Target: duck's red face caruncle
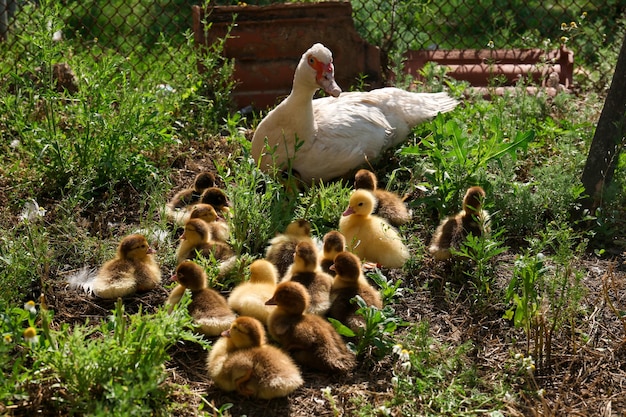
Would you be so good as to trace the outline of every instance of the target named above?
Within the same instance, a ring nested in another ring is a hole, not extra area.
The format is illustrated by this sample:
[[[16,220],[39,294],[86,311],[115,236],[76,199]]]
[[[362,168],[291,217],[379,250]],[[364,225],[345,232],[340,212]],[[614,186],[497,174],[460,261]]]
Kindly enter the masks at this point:
[[[336,83],[334,77],[334,67],[332,61],[326,63],[319,60],[312,55],[309,55],[307,62],[316,72],[316,81],[321,88],[328,94],[334,97],[338,97],[341,92],[341,88]]]

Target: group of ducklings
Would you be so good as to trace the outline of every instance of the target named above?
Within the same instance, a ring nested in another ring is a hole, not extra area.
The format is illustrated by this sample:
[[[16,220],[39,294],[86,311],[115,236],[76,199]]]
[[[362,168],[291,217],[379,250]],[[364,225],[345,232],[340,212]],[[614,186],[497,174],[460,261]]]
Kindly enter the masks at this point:
[[[369,283],[362,271],[370,264],[391,268],[402,267],[410,255],[396,227],[411,221],[411,214],[402,198],[396,194],[378,189],[376,176],[369,170],[359,170],[355,177],[355,189],[335,231],[327,232],[320,247],[311,236],[311,224],[305,220],[295,220],[268,242],[265,257],[251,262],[249,279],[236,286],[227,298],[209,287],[205,270],[193,260],[197,256],[212,257],[226,265],[236,257],[228,243],[230,210],[225,193],[215,185],[215,179],[211,173],[198,173],[192,187],[176,194],[167,204],[165,212],[170,221],[185,228],[177,252],[177,266],[172,278],[177,284],[166,299],[170,309],[178,303],[187,289],[192,293],[188,309],[197,326],[197,331],[211,337],[219,336],[207,358],[207,371],[217,386],[228,391],[236,391],[243,395],[266,399],[288,395],[304,383],[298,367],[330,373],[347,373],[356,366],[356,358],[327,318],[336,319],[356,332],[365,326],[364,318],[356,313],[358,306],[350,301],[358,294],[370,307],[383,308],[380,292]],[[160,269],[153,257],[154,252],[143,235],[131,234],[119,243],[116,257],[102,265],[93,280],[84,288],[103,298],[115,298],[153,289],[162,282]],[[469,232],[480,236],[489,217],[482,207],[485,194],[481,187],[472,187],[466,193],[461,212],[442,221],[434,234],[429,250],[436,260],[451,258],[450,248],[458,246]],[[267,343],[266,329],[271,338],[279,347]]]

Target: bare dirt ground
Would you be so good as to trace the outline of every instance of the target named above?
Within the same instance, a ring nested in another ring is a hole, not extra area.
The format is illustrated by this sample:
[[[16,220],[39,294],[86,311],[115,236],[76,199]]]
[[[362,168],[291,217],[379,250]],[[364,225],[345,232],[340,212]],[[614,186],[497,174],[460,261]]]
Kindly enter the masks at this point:
[[[572,260],[585,274],[583,281],[586,291],[583,303],[586,313],[575,327],[565,327],[552,337],[552,365],[549,369],[537,372],[534,379],[538,389],[545,389],[543,398],[524,394],[509,403],[502,414],[512,416],[626,416],[626,316],[626,257],[616,250],[612,259],[602,259],[589,255],[586,259]],[[308,372],[303,373],[305,385],[287,398],[268,401],[252,400],[216,389],[203,369],[207,352],[197,345],[180,343],[171,350],[172,359],[168,364],[169,383],[187,385],[191,390],[179,393],[181,404],[189,403],[178,415],[185,416],[197,415],[199,406],[210,412],[212,402],[217,408],[226,403],[234,404],[229,411],[233,416],[313,416],[356,415],[359,407],[349,399],[357,397],[370,404],[381,405],[394,395],[391,384],[391,357],[377,362],[363,362],[353,374],[344,377]],[[408,322],[429,321],[431,335],[440,343],[456,346],[471,339],[474,343],[472,358],[479,371],[479,377],[488,380],[498,375],[514,352],[525,352],[526,338],[523,332],[502,317],[507,305],[476,306],[472,287],[465,282],[448,282],[447,267],[427,261],[415,276],[402,276],[400,271],[385,271],[389,278],[402,278],[405,287],[412,289],[394,307],[397,314]],[[114,303],[93,298],[88,299],[67,287],[63,280],[52,272],[45,293],[50,308],[54,310],[56,323],[84,323],[86,319],[97,320],[110,314]],[[213,157],[218,152],[227,152],[218,141],[201,149],[190,150],[173,161],[172,181],[177,184],[172,193],[191,184],[196,173],[202,170],[213,170]],[[167,296],[165,287],[124,301],[129,314],[141,307],[149,313],[163,304]],[[511,276],[515,247],[498,259],[496,287],[505,289]],[[131,222],[136,218],[132,211],[136,208],[132,203],[113,211],[108,215]],[[105,221],[87,213],[83,213],[95,230]],[[337,414],[321,390],[330,386]],[[128,191],[127,201],[135,201],[132,190]],[[578,336],[582,333],[586,334],[585,344]],[[532,389],[528,380],[521,385]],[[164,270],[164,277],[173,272]]]

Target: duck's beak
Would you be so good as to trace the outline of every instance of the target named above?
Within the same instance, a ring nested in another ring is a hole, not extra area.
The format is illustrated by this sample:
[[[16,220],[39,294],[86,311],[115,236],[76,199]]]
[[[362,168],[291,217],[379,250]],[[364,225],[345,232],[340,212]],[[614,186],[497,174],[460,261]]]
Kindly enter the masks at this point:
[[[277,305],[277,303],[274,298],[273,296],[272,298],[265,302],[265,305]]]
[[[223,331],[221,334],[222,337],[229,337],[231,336],[230,329],[226,329],[228,330]]]
[[[350,215],[354,213],[354,210],[350,207],[348,207],[343,213],[343,214],[341,215],[346,216]]]
[[[317,69],[317,73],[316,80],[319,86],[328,94],[334,97],[338,97],[342,91],[340,87],[337,84],[334,78],[334,67],[332,62],[326,65],[322,64]]]
[[[179,240],[185,240],[186,238],[185,233],[183,233],[179,238]]]
[[[329,270],[334,271],[335,271],[335,266],[333,263],[329,268]]]
[[[177,282],[178,280],[177,275],[175,274],[173,274],[170,279],[172,281],[173,281]]]
[[[155,254],[156,252],[156,250],[151,247],[149,247],[147,251],[147,254]]]

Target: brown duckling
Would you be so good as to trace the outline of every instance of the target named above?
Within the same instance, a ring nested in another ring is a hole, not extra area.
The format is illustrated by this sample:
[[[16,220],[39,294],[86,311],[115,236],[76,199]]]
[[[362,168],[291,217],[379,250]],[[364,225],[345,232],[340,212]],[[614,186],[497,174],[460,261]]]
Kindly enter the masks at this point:
[[[298,282],[306,288],[310,297],[309,304],[306,312],[311,314],[324,315],[330,306],[330,302],[329,295],[333,280],[332,276],[323,272],[318,264],[317,257],[317,250],[314,245],[306,241],[302,241],[296,245],[294,257],[294,262],[289,268],[282,281],[283,282],[289,281]]]
[[[382,309],[383,303],[379,291],[369,284],[362,272],[361,263],[357,256],[349,252],[341,252],[336,257],[332,268],[336,271],[330,295],[331,305],[326,315],[338,320],[354,331],[365,328],[366,323],[364,318],[356,313],[359,307],[351,301],[357,295],[361,297],[367,305]]]
[[[303,384],[303,380],[298,367],[288,355],[278,348],[267,344],[263,325],[257,320],[251,317],[239,317],[232,324],[229,329],[223,332],[221,338],[214,344],[207,358],[207,367],[210,376],[218,387],[226,391],[236,391],[241,395],[263,399],[269,399],[287,396]]]
[[[199,202],[203,204],[209,204],[214,207],[216,211],[226,218],[233,216],[230,209],[230,203],[225,192],[221,189],[217,187],[209,187],[203,192]]]
[[[190,213],[189,219],[197,218],[203,220],[209,227],[212,238],[217,241],[228,242],[230,235],[230,228],[228,222],[218,214],[214,207],[209,204],[200,203],[194,206]]]
[[[277,283],[277,271],[273,264],[264,259],[258,259],[250,264],[250,276],[249,280],[238,285],[233,289],[228,299],[229,306],[240,315],[253,317],[259,320],[264,324],[267,324],[267,319],[270,313],[275,307],[264,304],[274,293]]]
[[[221,294],[214,290],[207,287],[207,277],[205,271],[198,265],[192,261],[186,260],[178,265],[172,279],[180,284],[173,289],[167,302],[172,306],[179,301],[182,296],[180,287],[191,290],[191,302],[188,306],[188,310],[190,315],[198,326],[197,331],[207,336],[219,336],[221,332],[229,328],[232,322],[236,319],[236,315],[230,308],[226,300]]]
[[[349,205],[339,222],[339,231],[344,235],[349,250],[364,260],[377,263],[385,267],[394,268],[402,267],[410,256],[409,252],[396,229],[380,217],[372,214],[375,204],[375,198],[371,192],[361,189],[353,192],[350,198]]]
[[[294,260],[294,256],[296,245],[302,241],[307,241],[314,245],[311,235],[311,224],[307,221],[303,219],[299,219],[292,222],[288,225],[284,233],[278,234],[270,240],[264,257],[275,265],[279,274],[279,280],[283,277]]]
[[[404,202],[404,199],[392,192],[386,190],[378,189],[377,185],[378,181],[376,176],[373,172],[366,169],[361,169],[355,174],[354,189],[361,189],[370,190],[373,194],[377,201],[376,207],[373,213],[383,218],[392,225],[397,227],[407,223],[411,220],[411,213]]]
[[[342,338],[327,320],[317,315],[305,313],[309,302],[309,295],[305,287],[297,282],[288,281],[279,284],[272,298],[266,304],[277,306],[268,319],[268,330],[270,335],[294,358],[297,363],[309,368],[330,373],[335,372],[345,373],[353,369],[356,365],[356,357],[347,347]]]
[[[184,232],[180,238],[181,242],[177,250],[177,263],[181,263],[183,260],[196,258],[198,254],[206,258],[214,257],[218,261],[224,261],[229,260],[236,255],[229,245],[223,242],[211,240],[210,227],[202,220],[197,218],[188,220],[185,226]]]
[[[166,215],[169,220],[176,224],[184,224],[188,218],[189,214],[189,206],[190,206],[199,202],[202,194],[206,189],[215,185],[215,178],[213,174],[209,172],[202,172],[197,174],[192,187],[184,189],[175,194],[166,205]]]
[[[331,269],[336,255],[346,249],[346,241],[344,236],[338,230],[332,230],[325,234],[323,238],[323,252],[320,264],[322,271],[332,276],[335,276],[335,271]]]
[[[131,295],[137,292],[143,292],[153,289],[161,283],[161,273],[160,268],[153,256],[155,250],[151,248],[143,235],[137,234],[132,234],[123,238],[118,246],[115,258],[104,263],[93,278],[88,282],[82,285],[85,290],[93,293],[98,297],[110,299]]]
[[[486,194],[482,187],[478,186],[473,186],[467,190],[462,203],[462,210],[454,216],[450,216],[444,219],[437,228],[434,233],[430,244],[429,251],[435,259],[440,261],[450,259],[452,256],[450,249],[453,248],[458,250],[465,239],[470,233],[477,237],[489,232],[489,223],[490,217],[488,212],[482,209]]]

